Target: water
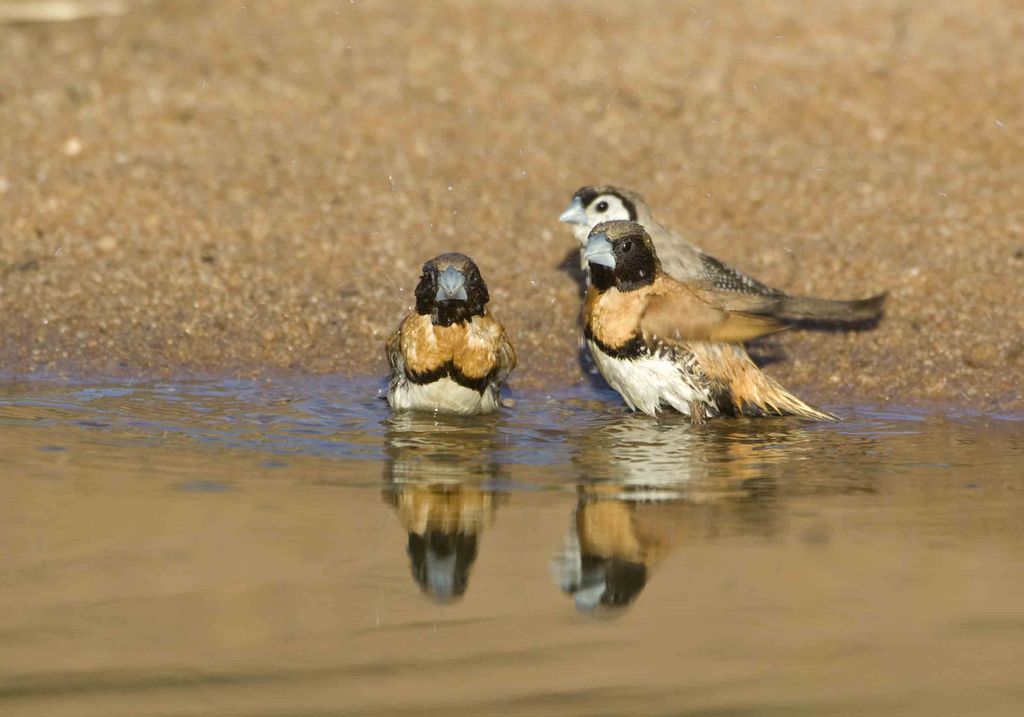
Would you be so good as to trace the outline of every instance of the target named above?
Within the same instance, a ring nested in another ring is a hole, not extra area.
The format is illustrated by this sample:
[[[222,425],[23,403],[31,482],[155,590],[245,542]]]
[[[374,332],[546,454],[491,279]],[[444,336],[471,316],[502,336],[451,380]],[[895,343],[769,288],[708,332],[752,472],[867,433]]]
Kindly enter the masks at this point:
[[[1024,422],[1014,416],[930,415],[923,412],[828,406],[846,419],[835,425],[787,420],[715,422],[697,430],[672,417],[658,421],[626,413],[612,394],[589,388],[515,395],[516,406],[492,418],[453,420],[389,416],[375,381],[287,378],[271,382],[107,383],[7,381],[0,398],[0,715],[149,715],[538,714],[567,715],[1020,714],[1024,698]]]

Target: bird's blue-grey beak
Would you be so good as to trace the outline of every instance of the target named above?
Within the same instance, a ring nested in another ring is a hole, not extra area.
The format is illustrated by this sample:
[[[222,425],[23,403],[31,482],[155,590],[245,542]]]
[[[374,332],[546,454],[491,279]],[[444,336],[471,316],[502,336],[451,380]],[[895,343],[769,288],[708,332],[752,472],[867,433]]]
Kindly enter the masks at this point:
[[[616,260],[613,251],[612,245],[604,231],[600,231],[591,233],[583,252],[584,259],[590,264],[595,264],[614,269],[616,265]]]
[[[444,301],[466,301],[468,297],[465,286],[465,278],[461,272],[453,266],[449,266],[441,274],[438,278],[438,289],[436,295],[435,300],[439,302]]]
[[[563,223],[583,225],[588,224],[588,219],[582,201],[579,197],[574,197],[570,204],[559,217],[559,221]]]
[[[433,551],[428,551],[426,555],[426,573],[430,590],[440,601],[449,602],[455,599],[459,594],[457,583],[457,557],[455,553],[445,556],[436,555]]]
[[[598,567],[583,571],[581,583],[573,595],[574,600],[577,611],[585,614],[593,612],[600,607],[602,598],[607,590],[607,583],[604,568]]]

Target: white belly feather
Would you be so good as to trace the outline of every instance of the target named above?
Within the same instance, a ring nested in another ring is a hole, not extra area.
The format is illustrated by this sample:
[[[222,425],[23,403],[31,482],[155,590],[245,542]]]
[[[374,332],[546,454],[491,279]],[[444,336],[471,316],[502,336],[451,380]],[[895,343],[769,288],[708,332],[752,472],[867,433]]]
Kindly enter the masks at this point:
[[[406,410],[415,410],[448,414],[471,415],[493,412],[498,406],[497,393],[488,387],[482,393],[462,386],[449,378],[445,377],[428,384],[416,384],[401,376],[390,385],[388,392],[388,400],[393,409],[401,411]]]
[[[706,389],[698,388],[670,358],[650,356],[633,359],[612,358],[600,350],[593,341],[588,340],[588,347],[599,371],[612,388],[619,392],[630,408],[655,416],[664,403],[685,415],[690,415],[692,405],[710,405],[710,398]]]

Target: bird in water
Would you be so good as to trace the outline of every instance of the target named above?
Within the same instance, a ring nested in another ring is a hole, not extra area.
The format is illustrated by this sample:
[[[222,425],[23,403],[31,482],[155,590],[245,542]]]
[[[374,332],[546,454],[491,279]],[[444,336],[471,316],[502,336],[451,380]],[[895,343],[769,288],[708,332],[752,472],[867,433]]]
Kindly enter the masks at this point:
[[[583,252],[591,274],[583,311],[584,337],[600,373],[632,409],[654,416],[666,406],[686,415],[696,424],[717,416],[796,416],[820,420],[834,420],[834,416],[813,407],[792,395],[758,368],[745,351],[741,343],[787,328],[779,316],[782,297],[724,291],[699,284],[681,282],[664,272],[649,233],[640,224],[630,221],[615,221],[598,224],[591,232]]]
[[[656,221],[648,204],[636,193],[626,189],[605,185],[583,187],[575,193],[569,205],[559,218],[561,222],[570,224],[581,249],[580,266],[586,272],[587,264],[582,253],[592,229],[601,222],[617,220],[633,221],[644,227],[656,246],[665,272],[680,281],[722,291],[777,299],[777,315],[795,321],[842,322],[853,323],[875,321],[880,317],[886,293],[856,300],[836,300],[791,295],[781,290],[771,287],[703,252],[696,246]]]
[[[390,406],[397,411],[424,411],[447,414],[472,415],[492,412],[499,407],[501,387],[516,364],[516,353],[501,324],[488,313],[486,306],[489,300],[488,290],[477,266],[470,257],[457,253],[445,253],[425,262],[415,293],[415,309],[405,317],[386,343],[386,351],[391,373],[387,396]]]

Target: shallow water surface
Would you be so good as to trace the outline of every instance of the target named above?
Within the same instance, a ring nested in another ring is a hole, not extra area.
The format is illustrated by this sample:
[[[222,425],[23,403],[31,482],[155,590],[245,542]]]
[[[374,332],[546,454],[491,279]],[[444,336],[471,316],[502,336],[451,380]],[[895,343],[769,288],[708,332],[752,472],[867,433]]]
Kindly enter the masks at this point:
[[[1013,416],[938,416],[919,412],[828,406],[846,419],[834,425],[791,420],[714,422],[699,429],[670,416],[659,421],[625,412],[613,394],[590,388],[517,395],[514,408],[477,420],[389,415],[373,381],[287,378],[281,380],[168,383],[9,381],[0,390],[0,651],[0,714],[71,715],[598,714],[1019,714],[1024,700],[1024,422]]]

